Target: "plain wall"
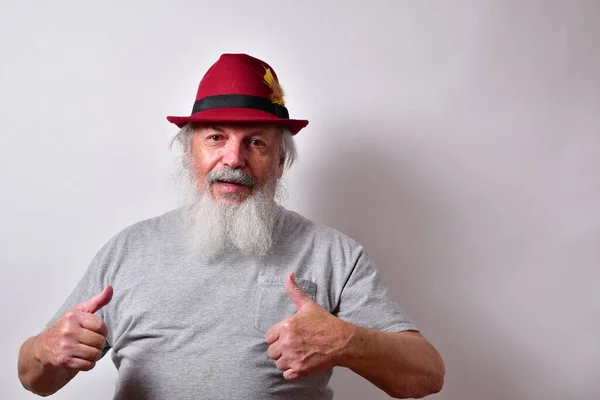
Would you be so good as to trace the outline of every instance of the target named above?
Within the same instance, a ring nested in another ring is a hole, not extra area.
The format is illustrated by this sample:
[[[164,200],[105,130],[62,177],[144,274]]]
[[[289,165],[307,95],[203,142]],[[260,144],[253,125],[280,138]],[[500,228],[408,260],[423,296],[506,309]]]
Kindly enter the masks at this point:
[[[398,301],[446,359],[446,385],[437,400],[600,399],[600,264],[600,1],[281,1],[277,2],[179,1],[106,1],[102,2],[1,0],[0,11],[0,178],[2,305],[0,338],[6,351],[0,361],[0,399],[33,399],[18,383],[16,368],[18,349],[26,338],[39,332],[68,295],[101,245],[123,227],[178,206],[178,197],[170,182],[178,154],[167,149],[176,129],[164,116],[189,114],[200,77],[222,52],[245,52],[266,60],[278,72],[292,117],[310,119],[310,125],[296,137],[301,159],[288,174],[289,208],[342,231],[364,244],[376,261]],[[116,373],[108,356],[94,370],[80,375],[53,398],[94,400],[111,398]],[[354,374],[337,368],[332,382],[338,399],[384,399],[388,396]]]

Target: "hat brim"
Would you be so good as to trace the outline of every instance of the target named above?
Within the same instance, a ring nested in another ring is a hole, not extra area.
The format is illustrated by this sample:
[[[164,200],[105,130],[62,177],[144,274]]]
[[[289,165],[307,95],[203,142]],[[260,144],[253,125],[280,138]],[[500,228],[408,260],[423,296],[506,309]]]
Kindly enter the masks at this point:
[[[297,134],[300,130],[308,125],[309,121],[307,120],[283,119],[264,111],[247,108],[217,108],[199,112],[189,116],[167,116],[167,120],[181,128],[190,122],[208,123],[212,122],[227,123],[257,123],[271,124],[282,127],[287,127],[293,135]]]

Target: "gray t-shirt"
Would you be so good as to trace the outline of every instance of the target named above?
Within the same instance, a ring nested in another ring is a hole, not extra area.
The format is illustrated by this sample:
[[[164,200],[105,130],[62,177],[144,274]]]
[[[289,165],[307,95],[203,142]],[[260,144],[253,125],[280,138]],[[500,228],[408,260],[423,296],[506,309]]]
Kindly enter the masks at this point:
[[[112,360],[119,371],[114,399],[330,399],[334,396],[328,385],[331,371],[287,382],[268,355],[264,334],[273,325],[298,311],[286,293],[284,281],[288,273],[294,271],[300,287],[329,312],[347,322],[383,331],[417,330],[385,288],[372,262],[360,245],[339,232],[316,224],[293,212],[280,208],[276,231],[276,242],[268,255],[261,258],[232,254],[210,264],[188,251],[180,210],[132,225],[111,239],[98,253],[74,291],[54,317],[53,322],[68,309],[99,293],[108,283],[114,287],[114,295],[111,302],[97,313],[108,326],[107,347],[112,348]]]

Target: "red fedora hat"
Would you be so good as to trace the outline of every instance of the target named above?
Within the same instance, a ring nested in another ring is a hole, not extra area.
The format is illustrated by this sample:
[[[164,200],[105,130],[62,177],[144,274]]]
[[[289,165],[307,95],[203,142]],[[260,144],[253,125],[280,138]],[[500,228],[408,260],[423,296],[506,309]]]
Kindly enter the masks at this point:
[[[283,97],[283,91],[273,70],[267,63],[245,54],[223,54],[216,63],[212,65],[200,82],[192,112],[190,116],[168,116],[167,120],[181,128],[189,122],[259,123],[267,123],[289,128],[294,135],[308,124],[308,120],[300,120],[290,119]]]

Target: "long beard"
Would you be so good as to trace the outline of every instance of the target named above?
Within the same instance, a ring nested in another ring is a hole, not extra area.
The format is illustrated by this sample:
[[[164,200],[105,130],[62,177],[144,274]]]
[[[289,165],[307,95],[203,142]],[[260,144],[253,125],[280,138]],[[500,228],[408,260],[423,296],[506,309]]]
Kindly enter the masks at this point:
[[[228,204],[222,204],[215,201],[209,189],[198,189],[194,173],[188,169],[186,174],[191,178],[187,179],[187,198],[192,200],[190,205],[184,208],[184,218],[188,239],[188,243],[192,252],[203,258],[211,260],[219,258],[227,254],[236,253],[261,257],[267,255],[273,244],[275,226],[280,209],[275,200],[284,201],[284,187],[274,175],[265,183],[254,188],[249,196],[240,203]],[[207,184],[201,187],[211,187]]]

